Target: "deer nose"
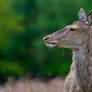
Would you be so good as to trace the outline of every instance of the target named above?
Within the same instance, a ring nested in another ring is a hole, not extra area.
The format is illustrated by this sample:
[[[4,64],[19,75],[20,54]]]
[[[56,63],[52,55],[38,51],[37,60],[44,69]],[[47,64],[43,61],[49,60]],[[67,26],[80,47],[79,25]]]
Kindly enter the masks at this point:
[[[50,37],[51,36],[47,36],[43,38],[44,41],[48,40]]]

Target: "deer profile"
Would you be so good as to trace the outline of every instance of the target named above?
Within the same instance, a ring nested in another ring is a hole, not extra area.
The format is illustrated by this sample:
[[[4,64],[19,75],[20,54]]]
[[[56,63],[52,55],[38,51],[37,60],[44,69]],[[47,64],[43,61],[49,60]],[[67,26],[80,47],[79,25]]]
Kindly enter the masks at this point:
[[[92,43],[91,38],[92,38],[91,34],[92,36],[92,25],[91,27],[92,23],[92,11],[89,12],[87,16],[86,15],[85,11],[81,8],[78,14],[78,16],[79,20],[70,25],[69,25],[58,31],[44,37],[43,39],[45,43],[48,47],[59,47],[63,48],[62,47],[71,49],[73,52],[73,57],[72,55],[73,62],[71,66],[71,69],[69,74],[67,78],[66,79],[64,86],[64,91],[67,92],[92,92],[92,61],[91,57]]]

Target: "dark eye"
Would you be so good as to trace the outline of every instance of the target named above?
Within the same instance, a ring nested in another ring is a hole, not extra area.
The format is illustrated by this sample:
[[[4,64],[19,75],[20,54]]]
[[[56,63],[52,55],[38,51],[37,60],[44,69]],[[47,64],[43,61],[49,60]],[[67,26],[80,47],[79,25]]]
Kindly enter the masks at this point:
[[[70,31],[76,31],[76,29],[72,28],[71,27]]]

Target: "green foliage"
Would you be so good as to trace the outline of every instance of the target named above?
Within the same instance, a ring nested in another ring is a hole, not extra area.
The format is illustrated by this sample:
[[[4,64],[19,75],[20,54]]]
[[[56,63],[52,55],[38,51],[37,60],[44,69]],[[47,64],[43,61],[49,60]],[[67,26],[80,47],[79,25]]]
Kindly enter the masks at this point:
[[[0,75],[9,76],[19,76],[23,75],[28,74],[35,76],[39,76],[59,75],[64,75],[68,73],[70,68],[70,65],[72,61],[72,55],[70,50],[61,48],[56,48],[50,49],[45,46],[43,41],[42,38],[46,35],[56,31],[60,29],[69,24],[70,24],[78,19],[77,16],[78,10],[82,7],[88,12],[92,7],[91,3],[92,1],[86,0],[39,0],[1,0],[0,3],[0,60]]]
[[[4,61],[0,61],[0,75],[8,77],[9,76],[14,76],[18,77],[22,75],[23,73],[23,69],[22,68],[16,60],[16,62]]]
[[[1,48],[0,49],[1,49],[7,45],[8,45],[8,44],[11,40],[12,39],[11,36],[13,34],[10,34],[16,31],[19,31],[17,32],[22,31],[23,27],[22,26],[19,22],[20,22],[24,19],[22,19],[22,15],[16,14],[13,10],[11,6],[11,5],[8,0],[1,0],[0,3],[0,41],[1,45],[0,43]]]

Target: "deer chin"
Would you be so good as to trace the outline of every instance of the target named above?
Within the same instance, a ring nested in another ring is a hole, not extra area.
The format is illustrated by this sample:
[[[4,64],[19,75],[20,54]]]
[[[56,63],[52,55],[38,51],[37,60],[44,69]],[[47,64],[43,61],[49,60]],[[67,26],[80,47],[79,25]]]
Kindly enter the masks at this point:
[[[52,48],[56,46],[56,44],[54,43],[45,43],[46,46]]]
[[[75,46],[71,45],[59,44],[56,45],[56,46],[61,48],[65,48],[73,50],[78,50],[79,48],[79,46],[77,46],[73,45]]]

